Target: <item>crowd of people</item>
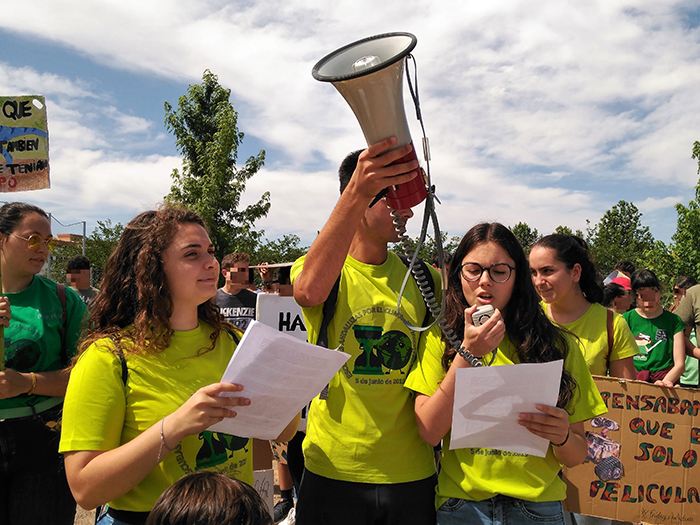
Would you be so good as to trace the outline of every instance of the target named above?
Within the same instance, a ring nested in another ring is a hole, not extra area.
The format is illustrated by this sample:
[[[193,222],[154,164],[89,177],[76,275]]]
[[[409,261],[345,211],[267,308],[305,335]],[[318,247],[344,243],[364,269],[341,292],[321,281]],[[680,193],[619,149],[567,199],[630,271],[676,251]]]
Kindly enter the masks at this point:
[[[411,209],[393,210],[377,194],[420,175],[417,161],[401,162],[412,146],[396,147],[394,137],[348,155],[339,168],[340,199],[308,252],[273,282],[271,269],[260,267],[266,290],[292,294],[302,310],[309,343],[345,351],[351,357],[311,403],[306,433],[297,432],[299,416],[288,422],[276,441],[289,443],[289,467],[279,475],[283,498],[274,522],[317,524],[365,524],[564,523],[562,467],[582,464],[588,449],[583,422],[607,412],[591,374],[647,381],[666,388],[698,386],[696,327],[700,322],[700,288],[692,277],[680,277],[673,288],[675,303],[667,310],[661,304],[662,287],[654,272],[622,262],[605,288],[582,238],[560,234],[542,237],[526,253],[510,230],[499,223],[479,223],[467,231],[449,263],[437,270],[426,264],[424,276],[439,301],[446,278],[443,329],[429,325],[432,314],[423,297],[426,284],[408,278],[400,308],[396,307],[408,265],[388,247],[400,239],[395,224],[412,218]],[[55,244],[48,215],[36,206],[14,202],[0,207],[0,258],[3,296],[0,303],[5,349],[0,376],[0,523],[73,523],[76,502],[86,509],[99,508],[98,524],[272,524],[269,510],[254,490],[251,440],[206,430],[250,403],[243,384],[221,383],[220,379],[249,322],[255,318],[256,298],[248,254],[234,253],[217,262],[205,223],[192,211],[170,206],[142,213],[128,223],[106,266],[99,290],[90,285],[90,262],[80,255],[67,265],[68,287],[38,275]],[[457,370],[477,365],[497,366],[560,361],[564,363],[556,402],[519,415],[518,425],[549,443],[545,457],[450,447]],[[486,305],[494,312],[484,323],[474,323],[473,313]],[[217,289],[220,271],[226,284]]]

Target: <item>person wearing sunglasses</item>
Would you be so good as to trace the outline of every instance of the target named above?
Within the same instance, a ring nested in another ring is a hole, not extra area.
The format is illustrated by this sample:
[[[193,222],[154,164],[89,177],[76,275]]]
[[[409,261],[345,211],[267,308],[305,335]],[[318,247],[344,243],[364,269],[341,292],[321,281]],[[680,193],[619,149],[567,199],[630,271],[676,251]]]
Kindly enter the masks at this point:
[[[60,415],[69,375],[65,370],[75,353],[86,309],[82,301],[70,288],[38,275],[58,241],[51,234],[51,227],[48,215],[39,206],[13,201],[0,207],[0,259],[3,297],[0,301],[0,324],[4,325],[4,343],[5,349],[4,370],[0,371],[0,487],[0,523],[14,525],[22,523],[40,523],[73,524],[75,510],[75,502],[68,487],[61,457],[58,453]]]

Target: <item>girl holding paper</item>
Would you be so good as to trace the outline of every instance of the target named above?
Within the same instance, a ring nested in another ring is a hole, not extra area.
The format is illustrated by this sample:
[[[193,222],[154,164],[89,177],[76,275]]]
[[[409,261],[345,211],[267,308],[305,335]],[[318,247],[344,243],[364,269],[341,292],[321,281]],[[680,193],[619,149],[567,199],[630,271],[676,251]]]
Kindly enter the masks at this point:
[[[224,321],[212,299],[216,295],[219,267],[205,225],[195,213],[185,209],[166,208],[142,213],[127,225],[113,254],[108,259],[104,278],[90,316],[91,334],[84,340],[68,385],[60,450],[65,453],[67,478],[78,503],[86,509],[109,503],[109,508],[99,524],[143,524],[156,501],[169,486],[191,471],[214,470],[252,484],[252,445],[247,439],[206,430],[226,417],[236,417],[235,407],[249,405],[241,385],[219,382],[241,335]],[[297,426],[294,420],[278,439],[285,441],[293,435]],[[233,397],[219,397],[221,393],[237,394]]]
[[[545,457],[483,449],[450,449],[450,431],[454,401],[456,369],[470,367],[465,359],[454,351],[437,330],[431,330],[423,340],[417,364],[406,381],[406,386],[416,392],[415,409],[419,430],[424,440],[433,446],[444,439],[442,465],[438,481],[436,502],[439,525],[463,523],[491,523],[496,520],[511,523],[563,523],[562,501],[566,494],[566,487],[558,475],[562,465],[573,466],[584,462],[587,449],[583,421],[607,412],[582,356],[571,337],[550,322],[539,306],[539,299],[532,283],[527,260],[518,241],[506,227],[497,223],[482,223],[472,228],[463,238],[454,257],[448,278],[446,320],[455,333],[463,334],[462,349],[480,358],[483,366],[500,366],[521,363],[541,363],[564,359],[564,365],[557,406],[537,405],[538,413],[521,413],[518,423],[533,434],[551,442]],[[472,315],[478,306],[491,305],[495,310],[494,315],[480,326],[474,326]]]

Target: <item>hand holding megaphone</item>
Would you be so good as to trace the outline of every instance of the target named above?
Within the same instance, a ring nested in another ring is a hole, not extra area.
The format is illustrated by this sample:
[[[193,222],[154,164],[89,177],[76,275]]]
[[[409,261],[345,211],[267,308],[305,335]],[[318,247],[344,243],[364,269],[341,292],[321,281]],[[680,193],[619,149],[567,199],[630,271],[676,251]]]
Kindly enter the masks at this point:
[[[418,177],[418,162],[414,158],[405,162],[400,161],[405,157],[410,156],[413,148],[411,143],[394,148],[398,140],[395,136],[372,145],[361,153],[358,158],[357,166],[348,186],[354,185],[357,192],[368,199],[372,199],[371,206],[387,193],[387,189],[393,186],[408,183]]]

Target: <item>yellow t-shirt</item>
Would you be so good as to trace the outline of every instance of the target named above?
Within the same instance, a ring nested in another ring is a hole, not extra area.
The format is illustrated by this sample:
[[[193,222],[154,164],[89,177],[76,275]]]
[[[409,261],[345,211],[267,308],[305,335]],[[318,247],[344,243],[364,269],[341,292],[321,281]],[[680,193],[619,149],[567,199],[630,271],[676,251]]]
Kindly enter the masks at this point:
[[[330,382],[326,399],[315,398],[311,404],[306,438],[303,445],[306,467],[313,473],[336,480],[382,484],[409,482],[427,478],[435,473],[432,448],[420,438],[415,420],[413,395],[402,386],[414,361],[420,335],[406,328],[401,316],[415,326],[421,326],[426,307],[414,280],[410,279],[402,300],[400,313],[396,311],[397,299],[407,268],[394,253],[389,252],[387,260],[380,266],[364,264],[348,256],[342,270],[339,290],[334,316],[328,329],[329,348],[338,348],[352,356]],[[302,309],[310,341],[316,343],[322,318],[322,305]],[[291,268],[292,281],[302,272],[304,260],[303,256]],[[437,272],[431,271],[439,301],[440,278]]]
[[[499,494],[524,500],[538,502],[563,500],[566,495],[566,485],[558,476],[561,466],[550,445],[545,458],[524,454],[477,448],[450,450],[450,431],[443,440],[441,468],[438,480],[436,502],[437,509],[450,498],[479,501],[493,497]],[[565,366],[579,385],[567,409],[570,423],[586,420],[607,412],[604,404],[579,350],[571,340]],[[426,336],[420,346],[417,364],[408,377],[405,386],[419,393],[430,396],[436,391],[446,375],[441,363],[444,347],[439,330],[434,327]],[[506,336],[498,347],[492,366],[500,366],[520,363],[515,347]],[[486,365],[492,354],[488,354],[481,362]]]
[[[568,330],[578,337],[580,347],[590,371],[594,375],[606,376],[608,374],[606,358],[608,354],[607,309],[598,303],[592,303],[584,315],[573,322],[559,325]],[[613,313],[613,344],[610,361],[619,360],[637,355],[638,347],[633,335],[623,317],[617,313]],[[549,313],[546,303],[540,303],[549,317]]]
[[[130,441],[180,407],[197,389],[220,381],[236,346],[229,333],[221,332],[214,350],[193,358],[200,349],[209,347],[211,343],[209,336],[213,330],[208,324],[201,322],[195,330],[174,333],[170,347],[155,355],[136,355],[127,353],[125,357],[128,370],[126,385],[122,381],[120,359],[110,350],[115,347],[110,339],[102,339],[90,346],[80,357],[71,373],[64,406],[60,452],[79,451],[108,451]],[[188,436],[155,468],[135,487],[125,495],[108,504],[115,509],[140,512],[150,511],[160,495],[171,485],[187,473],[200,470],[216,471],[250,484],[254,483],[252,465],[252,443],[247,439],[215,432],[204,431],[198,435]]]

